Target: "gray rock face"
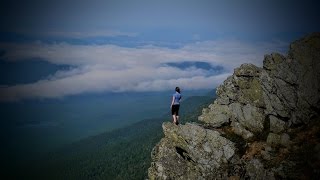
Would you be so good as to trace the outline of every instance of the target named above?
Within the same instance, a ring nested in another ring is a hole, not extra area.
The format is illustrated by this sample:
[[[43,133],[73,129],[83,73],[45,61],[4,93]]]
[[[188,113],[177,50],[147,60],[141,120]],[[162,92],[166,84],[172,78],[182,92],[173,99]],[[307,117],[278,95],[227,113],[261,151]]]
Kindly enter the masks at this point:
[[[279,163],[275,162],[284,158],[292,145],[291,135],[289,130],[296,126],[309,124],[312,118],[319,117],[320,105],[320,33],[314,33],[292,43],[287,56],[276,53],[264,56],[262,69],[252,64],[244,64],[234,70],[233,75],[227,78],[216,90],[217,98],[214,103],[203,109],[202,115],[197,118],[206,126],[190,124],[176,126],[170,123],[164,123],[163,128],[165,136],[154,149],[152,153],[152,163],[148,173],[150,179],[226,179],[230,178],[251,179],[275,179],[274,173],[285,179],[287,174],[281,169],[292,169],[294,163],[285,161]],[[235,136],[241,138],[245,142],[246,154],[239,154],[239,145]],[[217,129],[230,129],[232,137],[212,129]],[[278,168],[272,168],[263,164],[266,160],[277,164]],[[282,149],[280,157],[276,157],[274,149]],[[253,141],[261,141],[253,147],[248,146]],[[260,148],[259,144],[269,144]],[[225,137],[231,138],[231,141]],[[273,149],[274,145],[278,147]],[[319,149],[318,145],[315,149]]]
[[[235,145],[229,140],[221,136],[219,132],[203,128],[197,125],[193,124],[180,125],[178,126],[168,122],[163,124],[163,128],[165,136],[157,146],[153,149],[153,158],[157,162],[153,162],[149,170],[149,179],[206,179],[215,175],[219,174],[222,166],[225,166],[235,153]]]
[[[227,122],[231,121],[234,129],[239,135],[246,139],[252,137],[254,133],[260,133],[264,128],[264,120],[265,122],[264,110],[266,106],[264,99],[264,93],[263,89],[261,85],[261,81],[260,77],[263,69],[251,64],[244,64],[234,70],[234,74],[228,78],[222,85],[217,88],[217,93],[218,97],[211,108],[204,110],[203,114],[199,117],[199,121],[204,122],[214,127],[219,127]]]
[[[300,40],[296,41],[290,45],[290,49],[287,58],[278,54],[272,54],[265,57],[264,62],[264,68],[268,75],[269,81],[264,81],[265,93],[267,95],[266,102],[270,105],[267,110],[271,113],[290,119],[290,124],[305,123],[313,116],[317,114],[313,109],[319,109],[319,94],[320,78],[319,73],[320,63],[319,59],[320,55],[319,51],[320,47],[320,37],[319,33],[315,33]],[[268,79],[264,76],[264,80]]]
[[[205,122],[213,127],[219,127],[231,121],[235,131],[244,138],[252,137],[248,134],[256,134],[266,129],[265,125],[269,115],[270,119],[270,130],[275,133],[281,133],[288,126],[301,123],[307,124],[310,118],[318,114],[317,110],[320,108],[320,99],[319,95],[320,89],[320,44],[320,33],[315,33],[291,44],[289,52],[287,57],[277,53],[266,55],[263,61],[263,69],[251,64],[244,64],[234,70],[234,74],[226,79],[223,84],[217,88],[217,98],[213,105],[209,108],[199,117],[199,121]],[[246,131],[250,133],[242,133]]]
[[[285,130],[286,126],[286,122],[283,121],[274,116],[270,115],[272,116],[269,116],[270,122],[270,131],[276,133],[280,133]]]
[[[253,132],[260,132],[262,131],[264,127],[263,122],[264,124],[264,117],[260,109],[256,107],[249,104],[243,105],[242,105],[239,103],[234,103],[230,105],[230,109],[232,110],[232,114],[234,118],[233,120],[238,122],[244,127],[247,129],[251,130]]]
[[[230,112],[229,108],[227,105],[223,105],[215,103],[209,106],[209,108],[205,108],[202,112],[204,114],[200,116],[199,115],[198,120],[203,122],[209,124],[214,127],[219,127],[224,124],[229,122]]]
[[[275,179],[273,172],[268,172],[270,171],[265,170],[263,164],[257,159],[253,159],[247,163],[246,166],[246,175],[248,179],[252,179],[254,180],[258,179],[265,180],[271,180]]]

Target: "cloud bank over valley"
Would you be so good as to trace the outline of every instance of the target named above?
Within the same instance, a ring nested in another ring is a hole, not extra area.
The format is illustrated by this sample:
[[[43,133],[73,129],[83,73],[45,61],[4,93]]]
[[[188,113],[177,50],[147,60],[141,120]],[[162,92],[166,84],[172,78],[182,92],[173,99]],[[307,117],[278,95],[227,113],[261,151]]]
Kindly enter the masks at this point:
[[[260,42],[250,43],[232,39],[220,40],[197,41],[186,44],[179,48],[160,47],[154,44],[132,47],[126,47],[110,44],[97,45],[95,44],[77,45],[66,42],[56,43],[47,43],[39,41],[24,43],[19,43],[9,42],[0,44],[0,49],[5,50],[0,58],[4,61],[17,63],[28,61],[36,58],[53,64],[62,65],[70,65],[72,68],[55,71],[55,73],[31,83],[10,85],[2,84],[0,90],[0,101],[18,101],[24,99],[60,98],[65,96],[85,93],[106,92],[119,92],[134,91],[138,92],[170,90],[176,86],[180,86],[184,89],[192,90],[201,89],[212,89],[216,87],[233,72],[233,69],[243,63],[252,63],[257,65],[261,65],[264,54],[274,52],[285,52],[287,48],[288,44],[282,41]]]

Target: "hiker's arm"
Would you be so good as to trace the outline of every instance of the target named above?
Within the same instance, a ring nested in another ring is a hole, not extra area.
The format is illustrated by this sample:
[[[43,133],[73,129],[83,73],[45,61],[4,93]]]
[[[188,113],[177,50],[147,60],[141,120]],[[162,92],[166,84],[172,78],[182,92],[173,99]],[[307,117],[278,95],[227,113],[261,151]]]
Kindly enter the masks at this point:
[[[171,109],[174,102],[175,97],[173,95],[171,105],[170,107]]]

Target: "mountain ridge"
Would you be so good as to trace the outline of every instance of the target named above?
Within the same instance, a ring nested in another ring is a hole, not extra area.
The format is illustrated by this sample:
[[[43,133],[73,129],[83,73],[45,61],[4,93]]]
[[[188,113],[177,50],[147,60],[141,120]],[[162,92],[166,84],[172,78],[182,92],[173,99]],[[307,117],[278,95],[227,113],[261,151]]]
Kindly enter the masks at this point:
[[[290,48],[287,56],[276,53],[264,56],[263,67],[258,67],[252,64],[243,64],[234,70],[234,74],[230,76],[216,89],[217,98],[214,103],[203,109],[202,114],[198,118],[199,122],[176,126],[171,123],[163,123],[162,127],[165,137],[155,146],[151,155],[152,159],[151,166],[148,171],[149,179],[264,179],[279,179],[316,178],[320,176],[318,169],[320,168],[320,129],[319,116],[320,104],[320,33],[312,33],[290,44]]]

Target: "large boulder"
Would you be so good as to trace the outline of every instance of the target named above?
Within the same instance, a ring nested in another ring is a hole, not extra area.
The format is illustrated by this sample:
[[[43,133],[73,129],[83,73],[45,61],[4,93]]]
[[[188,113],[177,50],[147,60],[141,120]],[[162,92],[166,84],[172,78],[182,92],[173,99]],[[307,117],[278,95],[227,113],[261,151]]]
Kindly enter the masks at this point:
[[[165,136],[154,149],[152,155],[153,162],[149,170],[149,179],[207,179],[214,176],[223,176],[223,167],[226,166],[235,153],[236,149],[234,143],[224,137],[221,136],[219,132],[202,128],[201,126],[193,124],[180,125],[178,126],[168,122],[163,124],[163,128]]]
[[[202,115],[198,117],[198,120],[203,122],[207,124],[209,124],[213,127],[219,127],[229,122],[230,117],[230,113],[229,106],[225,105],[217,104],[219,103],[210,104],[208,108],[204,108],[202,112]]]

